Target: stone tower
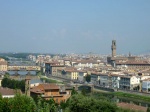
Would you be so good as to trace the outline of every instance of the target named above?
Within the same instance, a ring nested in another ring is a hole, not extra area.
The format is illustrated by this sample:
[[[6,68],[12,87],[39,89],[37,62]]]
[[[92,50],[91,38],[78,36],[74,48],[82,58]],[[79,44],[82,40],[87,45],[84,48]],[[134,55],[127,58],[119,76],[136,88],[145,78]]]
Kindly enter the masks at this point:
[[[25,81],[25,94],[28,96],[30,96],[30,79],[31,81],[30,77],[26,76]]]
[[[111,45],[112,53],[112,57],[115,57],[116,55],[116,40],[112,40],[112,47]]]

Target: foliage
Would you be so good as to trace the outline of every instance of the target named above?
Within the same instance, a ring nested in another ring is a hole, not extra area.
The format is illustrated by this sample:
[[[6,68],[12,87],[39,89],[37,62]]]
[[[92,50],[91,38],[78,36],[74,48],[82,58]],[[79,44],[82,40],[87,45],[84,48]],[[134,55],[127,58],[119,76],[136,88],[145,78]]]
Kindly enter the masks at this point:
[[[9,103],[11,111],[12,112],[36,112],[36,105],[33,99],[32,98],[25,95],[23,95],[17,94],[14,98],[10,99]]]
[[[83,88],[81,92],[81,94],[85,96],[86,95],[87,95],[86,89]]]
[[[18,94],[13,98],[2,98],[1,96],[0,101],[0,112],[36,112],[36,106],[34,100],[30,97],[23,95]]]
[[[63,108],[63,110],[67,108],[69,104],[69,99],[65,102],[60,102],[60,106],[62,110]]]
[[[116,112],[117,108],[118,107],[114,104],[106,101],[100,100],[95,99],[91,97],[87,97],[80,94],[75,94],[77,95],[73,95],[70,99],[68,104],[69,104],[65,111],[76,112]]]
[[[57,108],[56,107],[55,101],[53,99],[45,100],[40,97],[38,97],[37,107],[37,111],[40,112],[56,112]]]
[[[2,96],[0,96],[0,112],[56,112],[57,108],[57,107],[53,99],[47,100],[45,100],[40,97],[38,97],[37,104],[35,102],[32,97],[29,97],[25,95],[17,94],[16,95],[14,98],[2,98]]]
[[[42,71],[38,71],[37,70],[36,75],[39,76],[43,75]]]
[[[85,76],[85,79],[87,82],[91,82],[91,75],[86,74],[88,75]]]
[[[134,94],[127,93],[119,92],[114,92],[113,94],[116,96],[125,97],[129,98],[142,100],[145,101],[150,101],[150,97],[149,96],[145,96]]]
[[[2,87],[7,87],[13,89],[19,89],[23,91],[24,93],[25,89],[25,80],[21,80],[21,81],[16,80],[5,77],[5,79],[4,77],[2,81],[1,84],[2,82]]]
[[[150,107],[148,107],[147,110],[147,112],[150,112]]]
[[[113,97],[114,99],[114,95],[107,93],[93,93],[91,96],[96,99],[98,99],[105,100],[110,102]]]
[[[5,78],[9,78],[10,76],[10,75],[7,71],[4,76]]]
[[[74,86],[71,92],[71,95],[74,95],[79,93],[75,90]]]

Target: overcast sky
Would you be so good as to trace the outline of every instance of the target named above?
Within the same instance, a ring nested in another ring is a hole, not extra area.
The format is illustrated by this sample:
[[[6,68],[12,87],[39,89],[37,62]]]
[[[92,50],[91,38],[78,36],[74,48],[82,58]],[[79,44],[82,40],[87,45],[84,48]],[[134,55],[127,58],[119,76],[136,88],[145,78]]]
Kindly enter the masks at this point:
[[[134,54],[150,51],[150,0],[1,0],[0,3],[0,52],[31,52],[54,53],[88,53],[90,52],[102,54],[111,54],[111,42],[114,38],[117,42],[117,54],[128,54],[129,51]]]

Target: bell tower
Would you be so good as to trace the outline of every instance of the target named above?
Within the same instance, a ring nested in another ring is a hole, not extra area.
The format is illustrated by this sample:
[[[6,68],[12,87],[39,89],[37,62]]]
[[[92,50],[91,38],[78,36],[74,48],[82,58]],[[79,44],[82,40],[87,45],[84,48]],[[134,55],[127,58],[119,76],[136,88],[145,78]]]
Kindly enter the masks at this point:
[[[25,94],[28,96],[30,96],[30,82],[31,78],[28,76],[26,76],[25,81]]]
[[[116,40],[112,40],[112,47],[111,45],[112,53],[112,57],[115,57],[116,55]]]

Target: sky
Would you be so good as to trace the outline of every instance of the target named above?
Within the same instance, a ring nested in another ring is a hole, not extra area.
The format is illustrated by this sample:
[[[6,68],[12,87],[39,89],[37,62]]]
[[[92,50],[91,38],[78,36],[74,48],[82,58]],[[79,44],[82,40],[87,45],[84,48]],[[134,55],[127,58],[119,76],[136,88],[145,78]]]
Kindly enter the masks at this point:
[[[150,0],[0,0],[0,52],[28,52],[35,53],[33,52],[48,53],[88,53],[90,52],[100,54],[111,54],[111,42],[114,38],[116,40],[117,48],[117,54],[127,54],[131,51],[131,54],[139,54],[145,52],[150,52]]]

